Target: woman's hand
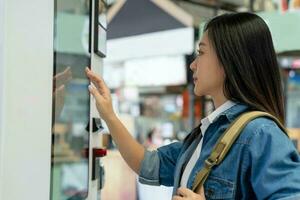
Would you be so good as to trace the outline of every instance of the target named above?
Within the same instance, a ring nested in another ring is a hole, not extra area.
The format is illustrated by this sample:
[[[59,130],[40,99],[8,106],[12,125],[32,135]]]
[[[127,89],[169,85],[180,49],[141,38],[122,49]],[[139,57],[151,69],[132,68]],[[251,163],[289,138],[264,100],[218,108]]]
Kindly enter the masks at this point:
[[[205,200],[204,190],[202,186],[202,189],[201,187],[200,194],[195,193],[191,190],[186,188],[180,187],[179,189],[178,187],[177,194],[174,196],[173,196],[172,200]]]
[[[130,167],[132,169],[138,174],[139,174],[141,166],[142,161],[144,157],[145,151],[144,147],[136,141],[119,119],[117,117],[113,110],[111,97],[110,92],[108,88],[105,84],[102,78],[101,78],[87,68],[85,72],[95,86],[89,86],[89,89],[92,95],[95,97],[96,101],[97,108],[101,117],[105,120],[110,133],[122,156],[126,162]]]
[[[89,86],[89,90],[90,92],[94,97],[96,101],[96,106],[101,118],[105,121],[116,116],[113,110],[111,96],[109,88],[108,88],[102,78],[93,72],[87,67],[85,71],[88,77],[91,81],[94,84]]]

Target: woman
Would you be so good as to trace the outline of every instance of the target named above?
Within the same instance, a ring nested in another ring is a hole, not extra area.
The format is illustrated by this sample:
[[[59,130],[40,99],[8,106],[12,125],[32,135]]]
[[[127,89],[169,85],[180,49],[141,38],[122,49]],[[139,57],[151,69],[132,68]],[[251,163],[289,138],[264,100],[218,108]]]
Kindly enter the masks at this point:
[[[96,100],[99,113],[106,122],[111,134],[123,157],[131,168],[139,175],[139,181],[146,184],[174,186],[173,200],[192,199],[300,199],[300,157],[296,149],[285,133],[270,119],[262,117],[256,119],[247,124],[223,161],[213,169],[201,190],[201,194],[197,194],[191,191],[196,175],[202,168],[205,160],[210,154],[219,137],[230,124],[241,114],[250,110],[257,110],[267,112],[278,118],[283,124],[284,118],[283,98],[280,74],[270,32],[265,22],[255,14],[247,13],[223,14],[206,23],[203,36],[199,44],[198,56],[189,67],[193,70],[194,85],[194,93],[199,96],[208,95],[212,97],[216,109],[212,114],[201,120],[201,124],[193,130],[184,142],[178,142],[160,148],[156,151],[150,151],[146,150],[132,138],[124,126],[116,116],[112,108],[110,93],[102,79],[87,69],[87,74],[96,87],[90,85],[89,90]]]

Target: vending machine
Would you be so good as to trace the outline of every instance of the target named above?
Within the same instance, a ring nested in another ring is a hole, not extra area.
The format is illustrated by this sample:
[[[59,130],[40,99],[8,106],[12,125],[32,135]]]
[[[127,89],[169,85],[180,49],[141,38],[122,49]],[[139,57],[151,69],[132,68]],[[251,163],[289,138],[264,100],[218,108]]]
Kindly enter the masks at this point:
[[[105,0],[30,0],[26,1],[10,0],[0,0],[0,161],[0,200],[42,200],[46,199],[55,200],[93,200],[100,199],[101,188],[104,184],[104,169],[101,163],[101,158],[106,156],[106,150],[102,145],[102,122],[96,109],[94,100],[88,91],[89,81],[85,73],[85,68],[88,67],[97,73],[102,74],[103,60],[106,56],[106,15],[107,5]]]

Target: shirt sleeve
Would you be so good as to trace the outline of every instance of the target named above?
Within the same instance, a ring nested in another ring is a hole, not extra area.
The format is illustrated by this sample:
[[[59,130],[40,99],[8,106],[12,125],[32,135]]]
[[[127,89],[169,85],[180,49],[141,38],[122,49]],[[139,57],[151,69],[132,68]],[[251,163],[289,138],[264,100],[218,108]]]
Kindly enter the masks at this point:
[[[286,135],[273,121],[269,123],[263,124],[253,133],[253,136],[250,142],[249,151],[249,157],[251,170],[251,184],[258,199],[291,199],[300,199],[300,157],[298,152],[291,140]]]
[[[145,150],[144,158],[141,165],[139,176],[139,182],[144,184],[153,185],[158,185],[173,186],[174,180],[174,174],[177,160],[182,146],[182,142],[176,142],[159,148],[153,151]]]

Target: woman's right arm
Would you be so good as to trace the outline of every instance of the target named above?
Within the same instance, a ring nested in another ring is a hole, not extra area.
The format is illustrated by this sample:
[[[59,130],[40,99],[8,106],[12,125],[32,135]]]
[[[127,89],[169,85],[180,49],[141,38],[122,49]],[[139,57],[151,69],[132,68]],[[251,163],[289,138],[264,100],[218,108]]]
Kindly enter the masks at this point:
[[[129,166],[138,174],[139,174],[141,163],[144,157],[144,147],[135,140],[128,131],[118,118],[115,116],[106,121],[107,124],[111,135],[119,150],[122,156]]]
[[[131,135],[126,128],[121,122],[116,115],[113,110],[111,97],[109,89],[104,83],[103,79],[87,68],[86,69],[86,73],[89,78],[94,85],[94,86],[90,85],[89,88],[90,93],[95,97],[97,109],[101,117],[106,123],[109,129],[110,133],[120,152],[122,156],[129,166],[138,174],[140,170],[142,159],[143,161],[145,151],[143,146],[136,141]]]
[[[89,86],[89,90],[96,100],[97,109],[101,117],[107,124],[111,135],[125,161],[139,176],[139,181],[145,184],[173,186],[174,182],[174,174],[178,156],[181,150],[182,144],[181,142],[176,142],[162,147],[155,151],[151,151],[145,150],[143,146],[136,141],[117,117],[113,110],[110,92],[101,77],[98,76],[87,68],[86,71],[87,75],[95,86]]]

